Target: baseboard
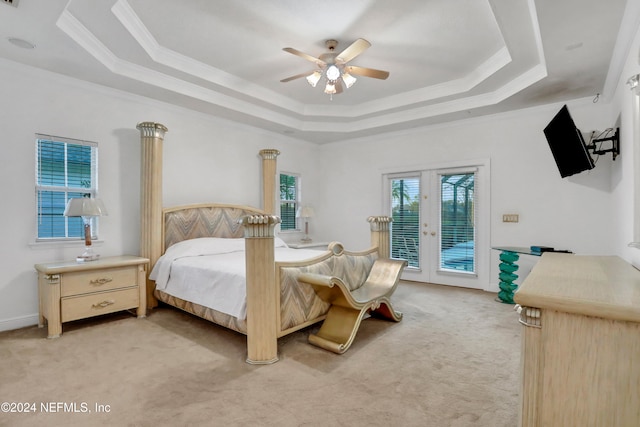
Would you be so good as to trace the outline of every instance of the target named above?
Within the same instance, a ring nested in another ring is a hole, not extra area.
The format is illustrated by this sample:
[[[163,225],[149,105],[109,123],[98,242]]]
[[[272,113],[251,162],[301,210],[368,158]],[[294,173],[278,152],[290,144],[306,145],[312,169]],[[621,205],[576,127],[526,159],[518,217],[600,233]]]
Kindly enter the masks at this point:
[[[38,324],[38,314],[31,315],[14,318],[8,319],[0,319],[0,332],[18,329],[31,326]]]
[[[483,289],[485,291],[490,292],[497,293],[500,291],[499,284],[497,283],[489,283],[488,286]]]

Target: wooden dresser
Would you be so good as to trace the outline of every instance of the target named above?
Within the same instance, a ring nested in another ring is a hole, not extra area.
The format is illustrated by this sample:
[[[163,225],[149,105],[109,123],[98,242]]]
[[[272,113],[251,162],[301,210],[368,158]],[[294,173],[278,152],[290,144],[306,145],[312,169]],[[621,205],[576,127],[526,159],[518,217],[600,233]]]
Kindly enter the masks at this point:
[[[618,257],[579,256],[567,254],[545,253],[516,293],[514,299],[521,307],[520,322],[524,324],[521,368],[522,372],[520,425],[525,427],[570,426],[628,427],[640,425],[640,272]]]
[[[82,263],[71,261],[35,265],[38,275],[39,313],[39,327],[44,326],[45,320],[48,325],[48,338],[55,338],[62,334],[62,323],[108,313],[136,308],[137,317],[144,317],[146,313],[146,284],[144,267],[150,260],[134,256],[118,256],[116,257],[107,257],[94,261]]]

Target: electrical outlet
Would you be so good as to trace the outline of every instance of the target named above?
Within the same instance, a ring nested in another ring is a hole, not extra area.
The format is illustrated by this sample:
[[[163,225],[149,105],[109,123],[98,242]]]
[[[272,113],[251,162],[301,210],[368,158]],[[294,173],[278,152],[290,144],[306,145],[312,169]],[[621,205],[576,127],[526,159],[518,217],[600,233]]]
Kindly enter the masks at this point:
[[[503,222],[508,222],[515,223],[519,222],[519,215],[517,214],[503,214]]]

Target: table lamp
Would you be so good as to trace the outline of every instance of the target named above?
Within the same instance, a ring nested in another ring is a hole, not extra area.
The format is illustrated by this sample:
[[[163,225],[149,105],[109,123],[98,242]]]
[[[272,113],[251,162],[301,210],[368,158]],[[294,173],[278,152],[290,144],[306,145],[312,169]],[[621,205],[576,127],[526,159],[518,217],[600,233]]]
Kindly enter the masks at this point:
[[[73,198],[69,199],[64,212],[64,216],[71,217],[82,217],[84,228],[85,251],[75,259],[78,262],[83,262],[92,261],[98,259],[100,255],[93,252],[91,238],[91,217],[108,215],[108,214],[104,205],[100,199],[82,197],[84,198]]]
[[[314,213],[313,208],[306,206],[302,206],[297,213],[297,217],[304,218],[305,222],[305,236],[301,240],[301,242],[305,243],[309,243],[313,240],[309,236],[309,227],[308,218],[313,217]]]

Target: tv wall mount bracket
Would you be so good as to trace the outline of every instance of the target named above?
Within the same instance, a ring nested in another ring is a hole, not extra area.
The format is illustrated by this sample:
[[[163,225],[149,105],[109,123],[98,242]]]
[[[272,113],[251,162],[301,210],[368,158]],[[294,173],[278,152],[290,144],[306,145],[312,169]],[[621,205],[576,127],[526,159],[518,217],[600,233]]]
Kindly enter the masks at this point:
[[[620,154],[619,133],[619,128],[615,128],[615,132],[612,136],[604,138],[593,139],[590,144],[586,146],[588,150],[592,150],[593,154],[599,155],[603,155],[610,152],[612,153],[613,160],[615,161],[616,157]],[[611,147],[606,149],[602,149],[602,146],[597,144],[605,142],[611,142]]]

